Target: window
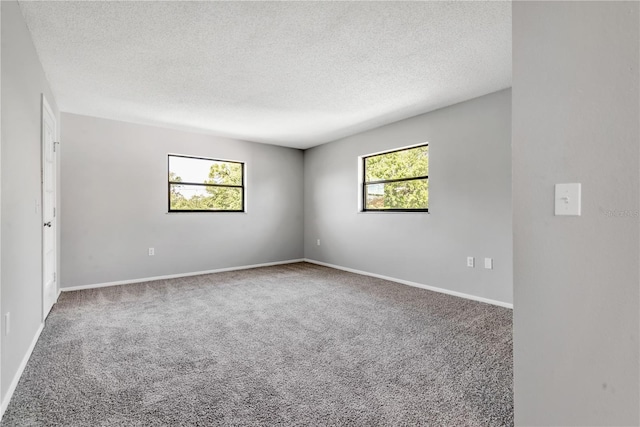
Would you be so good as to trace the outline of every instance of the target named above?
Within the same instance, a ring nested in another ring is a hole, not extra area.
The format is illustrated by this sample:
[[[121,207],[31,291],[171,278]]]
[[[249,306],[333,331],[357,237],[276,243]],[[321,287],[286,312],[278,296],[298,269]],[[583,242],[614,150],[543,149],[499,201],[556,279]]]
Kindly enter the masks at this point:
[[[244,212],[245,206],[244,169],[244,163],[232,161],[228,161],[169,154],[168,159],[168,202],[169,212]]]
[[[362,211],[428,212],[428,144],[417,146],[362,157]]]

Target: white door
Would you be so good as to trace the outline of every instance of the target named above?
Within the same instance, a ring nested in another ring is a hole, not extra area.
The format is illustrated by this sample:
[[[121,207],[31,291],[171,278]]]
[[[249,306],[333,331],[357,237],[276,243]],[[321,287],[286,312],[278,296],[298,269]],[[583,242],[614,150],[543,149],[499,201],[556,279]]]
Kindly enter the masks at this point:
[[[43,321],[46,317],[57,299],[57,277],[56,268],[57,264],[56,225],[56,161],[55,142],[57,125],[55,117],[47,101],[43,95],[42,100],[42,192],[43,246]]]

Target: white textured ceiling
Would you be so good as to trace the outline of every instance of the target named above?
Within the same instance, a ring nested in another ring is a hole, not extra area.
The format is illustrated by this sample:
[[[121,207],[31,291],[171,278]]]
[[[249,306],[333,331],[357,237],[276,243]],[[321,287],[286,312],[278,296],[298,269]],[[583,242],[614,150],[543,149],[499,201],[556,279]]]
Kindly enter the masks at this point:
[[[301,148],[310,147],[511,86],[511,4],[507,2],[115,2],[40,2],[22,1],[20,5],[51,86],[61,111],[147,124],[199,131],[240,139]]]

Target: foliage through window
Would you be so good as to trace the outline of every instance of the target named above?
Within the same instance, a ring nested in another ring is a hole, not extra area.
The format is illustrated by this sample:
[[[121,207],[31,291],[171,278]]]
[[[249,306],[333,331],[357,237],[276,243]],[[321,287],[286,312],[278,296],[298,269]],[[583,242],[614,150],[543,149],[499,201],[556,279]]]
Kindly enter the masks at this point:
[[[168,155],[168,200],[169,212],[244,212],[244,163],[177,155]]]
[[[362,211],[409,211],[428,212],[428,191],[429,187],[428,174],[428,144],[424,145],[363,157],[363,188]]]

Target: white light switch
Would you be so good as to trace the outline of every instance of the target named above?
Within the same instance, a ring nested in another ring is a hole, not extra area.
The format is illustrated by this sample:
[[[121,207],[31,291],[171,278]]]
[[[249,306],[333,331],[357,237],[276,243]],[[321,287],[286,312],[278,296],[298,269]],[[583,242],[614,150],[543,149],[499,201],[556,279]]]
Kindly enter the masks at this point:
[[[581,183],[568,183],[566,184],[555,184],[555,215],[581,216]]]
[[[484,268],[487,269],[493,269],[493,259],[491,258],[485,258],[484,261]]]

